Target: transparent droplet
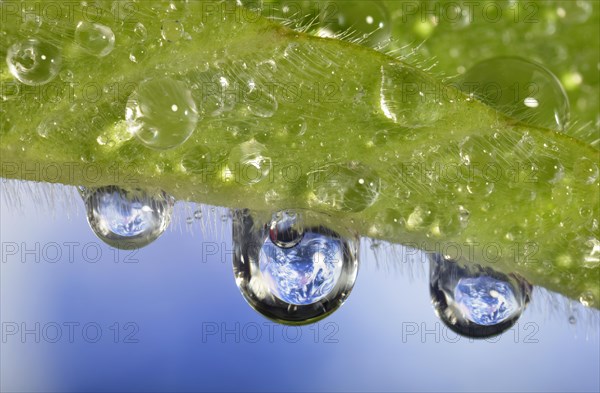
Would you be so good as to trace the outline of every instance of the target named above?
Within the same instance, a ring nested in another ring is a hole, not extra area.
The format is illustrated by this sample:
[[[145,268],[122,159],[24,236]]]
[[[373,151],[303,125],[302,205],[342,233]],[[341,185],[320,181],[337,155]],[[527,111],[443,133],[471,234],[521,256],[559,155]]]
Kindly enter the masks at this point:
[[[184,35],[184,28],[182,24],[179,20],[166,20],[162,22],[161,30],[161,34],[164,39],[170,42],[175,42],[181,39]]]
[[[582,293],[579,298],[581,304],[587,307],[591,307],[593,306],[595,301],[593,293],[591,291],[587,291],[583,293]]]
[[[496,57],[476,64],[464,73],[459,81],[459,88],[468,94],[474,96],[485,103],[509,116],[531,125],[563,131],[567,124],[569,117],[569,103],[568,98],[558,78],[542,65],[517,57]]]
[[[189,150],[184,153],[182,159],[181,164],[184,169],[189,172],[197,174],[201,174],[209,170],[214,170],[215,166],[212,160],[212,155],[208,147],[202,146],[196,146]]]
[[[233,218],[234,258],[233,263],[236,282],[247,302],[257,311],[268,318],[284,324],[305,324],[315,322],[332,313],[344,303],[353,288],[358,269],[358,259],[359,239],[354,236],[343,236],[319,224],[319,216],[313,213],[303,212],[306,218],[315,225],[305,226],[303,238],[294,247],[286,248],[279,247],[271,241],[269,225],[270,217],[261,220],[259,216],[246,211],[235,211]]]
[[[235,181],[247,185],[255,184],[263,180],[268,179],[272,166],[272,161],[265,146],[255,140],[250,140],[239,145],[233,148],[229,155],[228,167]]]
[[[294,136],[300,136],[304,135],[307,129],[307,124],[306,120],[302,117],[300,117],[294,121],[290,122],[286,127],[286,131],[290,134]]]
[[[142,62],[147,56],[147,50],[145,46],[141,44],[136,44],[131,47],[131,50],[129,55],[129,59],[131,62],[138,63]]]
[[[598,179],[600,172],[598,164],[590,159],[583,157],[585,158],[580,158],[574,163],[573,172],[574,175],[577,180],[582,182],[585,184],[591,184],[595,183]]]
[[[490,268],[471,264],[463,266],[438,254],[430,254],[430,289],[433,305],[437,315],[448,327],[457,333],[468,337],[481,338],[493,336],[504,332],[516,323],[529,302],[532,288],[530,284],[516,275],[507,275],[496,271]]]
[[[313,205],[339,211],[354,212],[359,212],[373,205],[379,197],[381,185],[381,181],[378,175],[370,168],[358,162],[352,162],[344,164],[333,164],[325,165],[317,170],[310,173],[308,177],[308,187],[312,192],[310,201]]]
[[[253,88],[250,92],[245,95],[245,99],[247,103],[247,107],[250,112],[256,116],[264,118],[268,118],[274,115],[278,108],[278,103],[275,97],[269,93],[265,90],[260,88]]]
[[[107,56],[114,49],[115,43],[115,35],[110,27],[101,24],[88,22],[84,21],[80,21],[77,25],[75,32],[75,43],[90,54],[99,57]]]
[[[194,213],[194,218],[198,220],[200,220],[202,217],[202,211],[200,210],[196,210]]]
[[[199,117],[197,109],[191,93],[185,83],[168,78],[152,79],[143,81],[129,98],[126,107],[126,116],[128,131],[137,137],[147,147],[158,150],[167,150],[183,144],[191,135],[196,127]]]
[[[304,231],[302,217],[301,215],[292,210],[285,210],[274,213],[269,230],[270,241],[277,246],[283,248],[290,248],[295,246],[303,239]]]
[[[147,30],[145,26],[145,25],[140,22],[138,22],[135,26],[133,31],[137,39],[141,41],[145,41],[147,37]]]
[[[143,247],[153,242],[163,233],[170,223],[174,202],[174,198],[161,191],[151,193],[138,189],[123,189],[116,186],[106,186],[92,189],[81,188],[87,212],[88,223],[98,238],[111,246],[122,249],[135,249]]]
[[[442,118],[444,106],[440,104],[440,93],[443,87],[438,83],[419,70],[399,64],[386,64],[380,68],[379,104],[381,113],[388,119],[397,124],[407,127],[418,127],[432,124]]]
[[[357,42],[375,48],[381,48],[390,42],[391,30],[390,14],[386,6],[380,1],[342,1],[340,2],[330,2],[322,8],[319,18],[319,22],[316,28],[318,34],[331,37],[331,36]]]
[[[43,23],[42,17],[33,13],[25,13],[21,16],[23,17],[23,22],[19,29],[21,34],[29,36],[36,34],[39,30]]]
[[[573,325],[576,324],[577,320],[574,316],[570,316],[568,319],[568,322]]]
[[[53,114],[44,118],[38,126],[36,130],[39,136],[46,138],[55,137],[61,135],[63,132],[63,122],[61,117],[57,115]]]
[[[45,84],[55,78],[61,69],[62,61],[61,51],[53,45],[34,38],[31,38],[15,44],[8,49],[6,57],[6,61],[9,70],[14,77],[22,83],[28,85],[33,86]]]

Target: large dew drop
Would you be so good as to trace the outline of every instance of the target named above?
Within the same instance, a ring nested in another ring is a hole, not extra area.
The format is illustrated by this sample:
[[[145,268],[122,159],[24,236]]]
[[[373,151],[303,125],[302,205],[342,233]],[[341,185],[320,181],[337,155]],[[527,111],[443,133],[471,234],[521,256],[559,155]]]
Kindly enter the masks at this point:
[[[459,81],[459,88],[468,94],[472,95],[494,108],[509,116],[534,126],[548,128],[560,131],[565,130],[569,117],[569,103],[568,98],[558,78],[542,65],[516,57],[496,57],[478,63],[466,71]]]
[[[13,45],[7,50],[6,61],[10,73],[23,84],[34,86],[41,85],[47,83],[56,77],[61,69],[62,57],[59,49],[52,45],[34,38],[31,38]]]
[[[319,217],[310,212],[303,212],[305,223],[316,223],[304,227],[301,237],[295,237],[296,244],[277,245],[278,235],[274,243],[271,228],[273,227],[272,218],[252,214],[248,211],[238,211],[234,214],[233,229],[234,251],[234,271],[237,284],[248,303],[257,311],[268,318],[285,324],[303,324],[315,322],[332,313],[345,302],[354,285],[358,269],[358,238],[351,235],[343,236],[318,224]],[[282,216],[275,213],[275,222]]]
[[[481,338],[493,336],[500,334],[514,325],[521,315],[529,301],[531,294],[531,285],[521,278],[513,275],[506,275],[478,265],[472,265],[462,266],[437,254],[431,254],[430,259],[430,288],[433,306],[439,318],[451,329],[457,333],[468,337]]]
[[[75,43],[90,54],[99,57],[107,56],[114,49],[115,43],[115,35],[110,27],[100,24],[81,21],[76,25],[75,36]]]
[[[88,223],[98,238],[111,246],[122,249],[135,249],[143,247],[153,242],[164,232],[170,223],[174,202],[172,197],[163,192],[150,193],[137,189],[126,190],[115,186],[108,186],[92,189],[80,189],[86,206]]]
[[[135,92],[129,97],[126,108],[126,117],[128,130],[140,140],[147,147],[158,150],[167,150],[183,144],[191,135],[196,127],[199,117],[198,111],[190,91],[183,82],[167,78],[151,79],[141,82]]]

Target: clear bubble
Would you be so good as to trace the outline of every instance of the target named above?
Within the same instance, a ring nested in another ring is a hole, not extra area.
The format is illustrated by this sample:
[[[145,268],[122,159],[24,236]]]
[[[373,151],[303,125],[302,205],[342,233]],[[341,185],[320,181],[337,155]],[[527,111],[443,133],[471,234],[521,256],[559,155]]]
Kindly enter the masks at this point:
[[[497,57],[479,62],[469,69],[462,75],[458,85],[461,90],[474,96],[485,103],[509,116],[531,125],[562,131],[566,128],[570,113],[568,97],[557,77],[544,66],[518,57]]]
[[[115,35],[110,27],[101,24],[88,22],[84,21],[80,21],[76,26],[75,35],[75,43],[90,54],[99,57],[107,56],[114,49],[115,43]]]
[[[183,37],[185,33],[184,28],[182,24],[179,20],[164,20],[161,27],[161,34],[163,38],[167,41],[171,42],[175,42],[179,40]]]
[[[143,81],[129,98],[126,107],[126,116],[128,131],[135,136],[147,147],[158,150],[167,150],[183,144],[191,135],[196,127],[199,117],[196,105],[192,97],[191,92],[184,83],[168,78],[150,79]]]
[[[36,34],[39,30],[43,23],[43,19],[38,15],[34,13],[23,13],[23,22],[19,29],[21,34],[30,36],[31,35]]]
[[[437,82],[430,78],[420,70],[400,64],[386,64],[380,68],[379,104],[381,113],[388,119],[397,124],[407,127],[419,127],[433,124],[442,117],[443,105],[440,105],[441,92],[443,87]]]
[[[60,50],[53,45],[34,38],[31,38],[15,44],[8,49],[6,57],[6,61],[9,70],[14,77],[22,83],[27,85],[34,86],[41,85],[47,83],[56,77],[61,69],[62,61]]]
[[[310,173],[308,177],[308,186],[312,193],[310,202],[314,205],[320,207],[338,211],[357,212],[364,210],[374,204],[380,195],[381,181],[378,175],[370,168],[358,162],[352,162],[344,164],[333,164],[325,165],[317,170]]]
[[[116,186],[107,186],[92,189],[80,188],[86,206],[88,222],[97,237],[109,245],[121,249],[135,249],[143,247],[153,242],[164,232],[170,223],[174,202],[174,198],[161,191],[151,193],[138,189],[123,189]]]
[[[228,166],[229,170],[233,175],[236,182],[247,185],[255,184],[268,178],[272,167],[272,161],[265,146],[255,140],[250,140],[235,147],[230,151]]]
[[[306,220],[316,224],[304,227],[302,239],[294,247],[282,248],[272,242],[269,234],[271,217],[244,211],[235,211],[233,219],[234,263],[234,271],[236,282],[247,302],[257,311],[268,318],[284,324],[304,324],[316,322],[332,313],[344,303],[353,288],[358,269],[358,260],[359,238],[350,235],[343,236],[319,224],[319,216],[311,212],[302,212]]]
[[[292,210],[283,210],[274,214],[270,225],[269,234],[271,242],[281,248],[290,248],[295,246],[303,239],[304,231],[302,217],[303,216]]]
[[[532,288],[525,280],[515,275],[507,275],[479,265],[469,265],[463,266],[438,254],[430,254],[430,290],[435,311],[439,318],[452,330],[464,336],[476,338],[484,338],[500,334],[514,325],[519,318],[529,302]]]
[[[252,88],[244,97],[247,103],[247,108],[253,115],[264,118],[268,118],[274,115],[278,108],[278,102],[274,96],[269,93],[265,90],[260,88]]]

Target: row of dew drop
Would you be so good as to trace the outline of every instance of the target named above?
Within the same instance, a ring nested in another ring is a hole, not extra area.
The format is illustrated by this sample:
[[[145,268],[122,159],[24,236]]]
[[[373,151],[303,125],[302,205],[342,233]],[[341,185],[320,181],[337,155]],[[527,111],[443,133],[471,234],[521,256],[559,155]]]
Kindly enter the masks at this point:
[[[336,232],[322,225],[322,216],[314,212],[289,210],[278,211],[266,216],[249,210],[235,210],[233,214],[233,236],[234,248],[233,267],[236,283],[247,302],[256,310],[269,319],[286,324],[303,324],[315,322],[335,312],[348,298],[356,281],[359,263],[359,238],[350,231]],[[430,254],[430,293],[436,314],[450,329],[465,336],[482,338],[501,334],[516,322],[530,301],[532,286],[518,275],[507,275],[479,265],[462,265],[438,254]],[[79,188],[86,205],[88,222],[98,237],[111,246],[128,249],[144,247],[158,238],[169,224],[175,200],[163,192],[146,193],[139,190],[126,190],[115,187],[103,187],[95,189]],[[593,294],[582,294],[581,303],[587,306],[593,303]],[[201,217],[201,211],[196,211],[193,218]]]

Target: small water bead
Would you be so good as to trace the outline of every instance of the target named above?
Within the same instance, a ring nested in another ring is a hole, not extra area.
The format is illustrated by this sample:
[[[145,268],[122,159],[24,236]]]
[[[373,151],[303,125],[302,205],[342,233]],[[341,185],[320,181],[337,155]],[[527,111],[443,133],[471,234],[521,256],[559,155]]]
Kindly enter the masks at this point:
[[[203,214],[201,210],[196,210],[193,215],[196,220],[198,220],[202,219]]]
[[[283,210],[274,214],[270,225],[269,232],[270,239],[272,243],[281,248],[290,248],[295,246],[303,239],[304,231],[302,215],[290,210]]]
[[[558,78],[542,65],[516,57],[496,57],[478,63],[466,71],[459,80],[459,88],[468,94],[471,94],[485,103],[509,116],[531,125],[563,131],[568,123],[569,115],[569,103],[568,98]]]
[[[569,316],[568,320],[569,324],[573,324],[572,325],[576,324],[577,320],[574,316]]]
[[[161,27],[161,36],[167,41],[171,42],[175,42],[179,40],[183,37],[185,33],[184,28],[182,24],[179,20],[164,20]]]
[[[126,117],[128,131],[135,136],[147,147],[158,150],[167,150],[183,144],[191,135],[196,127],[199,117],[196,105],[192,97],[191,91],[187,87],[185,83],[168,78],[152,79],[143,81],[129,98],[126,107]]]
[[[333,231],[322,226],[305,227],[303,237],[295,246],[286,248],[277,246],[270,238],[270,218],[265,217],[266,221],[261,221],[258,215],[245,211],[235,211],[233,219],[234,258],[234,272],[237,284],[248,303],[256,310],[266,317],[281,323],[290,324],[303,324],[316,322],[335,311],[348,297],[354,285],[358,269],[358,238],[353,236],[343,237]],[[319,221],[318,216],[311,212],[302,212],[311,215],[311,222]]]
[[[595,299],[593,293],[590,291],[586,291],[580,295],[579,300],[582,305],[587,307],[591,307],[594,305]]]
[[[580,158],[574,163],[573,172],[574,177],[579,181],[585,184],[592,184],[597,182],[600,172],[599,168],[597,163],[590,159],[583,157],[585,158]]]
[[[145,26],[145,25],[140,22],[138,22],[135,26],[133,30],[134,33],[136,38],[141,41],[145,41],[147,37],[147,30]]]
[[[247,185],[255,184],[263,180],[268,178],[272,168],[272,161],[265,146],[255,140],[250,140],[239,145],[233,148],[229,155],[228,168],[236,182]]]
[[[51,44],[34,38],[31,38],[13,45],[7,50],[6,61],[10,73],[23,84],[34,86],[45,84],[55,78],[58,74],[61,68],[62,62],[62,57],[58,48]]]
[[[443,87],[439,83],[428,77],[422,71],[397,64],[386,64],[380,68],[379,104],[381,112],[386,118],[397,124],[407,127],[418,127],[433,124],[441,118],[443,107],[440,103],[440,92]]]
[[[357,41],[364,45],[376,48],[380,48],[388,44],[391,36],[391,25],[388,8],[380,1],[360,1],[356,2],[346,1],[340,2],[329,2],[322,10],[319,20],[317,34],[328,36],[339,37],[353,41]]]
[[[88,53],[98,57],[104,57],[111,53],[115,46],[115,35],[110,27],[97,23],[93,23],[84,21],[80,21],[76,26],[75,35],[75,42],[78,45]]]
[[[275,97],[264,89],[260,88],[250,88],[250,91],[245,95],[244,99],[247,103],[247,109],[254,115],[263,118],[269,118],[274,115],[278,108],[278,102]]]
[[[27,36],[30,36],[38,32],[43,23],[42,17],[33,13],[25,13],[21,15],[23,18],[23,22],[19,29],[20,33]]]
[[[174,199],[162,191],[150,193],[139,189],[131,189],[127,190],[114,186],[108,186],[92,189],[82,189],[82,194],[86,206],[88,222],[93,231],[102,241],[114,247],[124,249],[134,249],[143,247],[153,242],[163,233],[170,223],[174,203]]]
[[[481,338],[493,336],[504,332],[516,323],[529,302],[532,288],[526,281],[514,275],[506,275],[478,265],[472,265],[462,266],[437,254],[431,254],[430,259],[430,289],[433,305],[437,315],[448,327],[457,333],[468,337]]]
[[[44,138],[53,138],[62,134],[64,131],[62,118],[59,116],[54,114],[44,118],[38,126],[36,130],[38,135]]]
[[[215,169],[212,158],[212,154],[209,148],[204,146],[197,146],[189,150],[184,153],[181,162],[182,167],[187,171],[196,174],[201,174],[210,169]]]
[[[361,211],[371,206],[376,202],[380,195],[381,181],[378,175],[370,168],[358,162],[351,162],[343,164],[330,164],[326,165],[308,174],[308,187],[311,192],[310,201],[313,205],[338,211],[355,212]]]

